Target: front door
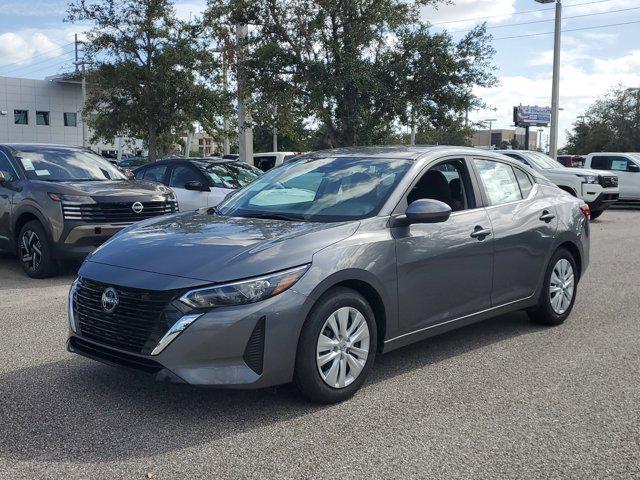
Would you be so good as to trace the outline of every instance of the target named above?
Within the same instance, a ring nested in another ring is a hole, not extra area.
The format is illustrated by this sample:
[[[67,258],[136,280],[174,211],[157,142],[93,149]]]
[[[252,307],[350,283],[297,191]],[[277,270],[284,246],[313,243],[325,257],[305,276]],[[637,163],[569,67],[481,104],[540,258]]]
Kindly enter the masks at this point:
[[[0,151],[0,171],[4,175],[5,181],[0,184],[0,249],[10,249],[10,235],[12,199],[15,191],[11,186],[12,183],[18,180],[17,174],[13,167],[9,162],[4,153]]]
[[[415,224],[408,227],[394,228],[393,233],[396,240],[399,310],[401,326],[404,332],[409,332],[478,312],[490,307],[493,255],[491,224],[488,215],[477,199],[477,187],[472,180],[468,164],[464,158],[443,160],[428,168],[410,190],[400,208],[418,199],[427,198],[443,201],[451,206],[453,213],[446,222],[433,224]]]
[[[190,165],[175,165],[170,173],[169,186],[174,192],[178,201],[178,206],[181,211],[190,211],[209,206],[208,198],[210,193],[209,191],[193,190],[186,190],[185,185],[189,182],[199,182],[204,186],[208,186],[208,182],[200,172],[194,167]]]
[[[640,200],[640,172],[630,171],[630,165],[636,165],[640,166],[640,159],[631,158],[620,155],[594,155],[592,158],[590,168],[601,170],[606,170],[618,176],[619,184],[619,195],[621,200]]]
[[[554,241],[558,223],[556,211],[551,198],[544,195],[540,188],[535,185],[531,178],[524,170],[493,159],[475,158],[474,162],[485,196],[486,210],[489,216],[493,232],[494,256],[492,302],[493,307],[530,297],[534,292],[546,266],[546,259]]]

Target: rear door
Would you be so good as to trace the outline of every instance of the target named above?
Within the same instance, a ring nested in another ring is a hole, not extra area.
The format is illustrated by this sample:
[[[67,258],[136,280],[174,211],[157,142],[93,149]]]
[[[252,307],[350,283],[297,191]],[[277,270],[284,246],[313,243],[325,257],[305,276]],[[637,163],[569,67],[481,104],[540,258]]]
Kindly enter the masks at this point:
[[[399,308],[401,326],[405,332],[414,331],[481,311],[490,307],[493,256],[492,233],[489,217],[477,198],[479,191],[466,158],[445,158],[430,166],[421,173],[394,212],[403,214],[408,204],[416,200],[426,198],[442,201],[450,205],[453,211],[447,222],[431,224],[417,224],[391,229],[396,242]]]
[[[555,206],[550,198],[545,196],[542,188],[534,183],[533,178],[523,169],[495,159],[479,157],[473,158],[473,164],[482,188],[486,210],[491,223],[494,249],[492,303],[494,307],[529,297],[534,294],[538,280],[546,267],[546,260],[553,243],[558,223]]]

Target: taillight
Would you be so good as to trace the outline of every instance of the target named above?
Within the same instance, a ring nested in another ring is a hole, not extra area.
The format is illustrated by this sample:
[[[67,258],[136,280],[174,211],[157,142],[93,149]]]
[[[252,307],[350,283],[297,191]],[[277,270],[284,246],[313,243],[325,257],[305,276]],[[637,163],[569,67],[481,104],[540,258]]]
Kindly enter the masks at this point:
[[[589,220],[591,218],[590,211],[590,207],[586,204],[582,204],[580,207],[581,210],[585,215]]]

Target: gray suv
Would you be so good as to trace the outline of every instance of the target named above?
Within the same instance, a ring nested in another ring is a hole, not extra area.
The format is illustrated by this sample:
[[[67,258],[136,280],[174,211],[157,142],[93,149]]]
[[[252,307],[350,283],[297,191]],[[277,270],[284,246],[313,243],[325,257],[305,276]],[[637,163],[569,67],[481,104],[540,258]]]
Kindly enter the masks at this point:
[[[524,165],[500,155],[468,148],[348,148],[310,154],[274,168],[214,208],[145,221],[120,232],[87,258],[70,290],[70,351],[107,363],[135,368],[167,381],[235,388],[257,388],[294,381],[307,398],[326,403],[345,400],[363,384],[376,356],[439,333],[513,310],[526,309],[534,320],[547,325],[561,324],[571,312],[579,280],[589,262],[589,230],[588,207]]]
[[[177,211],[177,203],[171,190],[161,185],[130,180],[108,161],[82,148],[43,144],[0,144],[0,250],[16,252],[26,273],[35,279],[55,275],[60,260],[71,258],[81,259],[119,230],[138,221]]]

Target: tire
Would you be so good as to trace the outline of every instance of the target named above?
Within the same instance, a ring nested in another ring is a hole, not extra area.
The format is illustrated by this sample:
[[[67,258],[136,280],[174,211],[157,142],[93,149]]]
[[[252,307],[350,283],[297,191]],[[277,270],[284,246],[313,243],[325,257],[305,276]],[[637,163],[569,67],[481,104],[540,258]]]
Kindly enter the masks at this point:
[[[590,219],[593,220],[594,220],[601,216],[604,212],[604,210],[600,210],[598,211],[591,211],[590,214]]]
[[[562,248],[557,250],[551,259],[546,271],[542,290],[538,305],[535,309],[529,311],[530,318],[535,322],[544,325],[559,325],[563,323],[571,312],[576,298],[578,278],[578,272],[575,260],[573,256],[567,249]],[[552,278],[556,289],[560,282],[564,285],[558,290],[552,293]],[[566,270],[567,264],[570,268],[570,271]],[[566,302],[569,294],[571,298]]]
[[[294,383],[302,394],[312,402],[327,404],[341,402],[351,397],[363,384],[373,364],[377,348],[377,328],[374,313],[364,297],[354,290],[339,287],[332,289],[323,295],[315,305],[304,323],[298,344],[294,377]],[[321,333],[324,341],[321,345]]]
[[[18,257],[25,272],[30,277],[39,279],[54,276],[57,272],[57,263],[54,257],[52,246],[44,229],[40,222],[33,220],[25,224],[20,230],[17,240],[17,251]]]

